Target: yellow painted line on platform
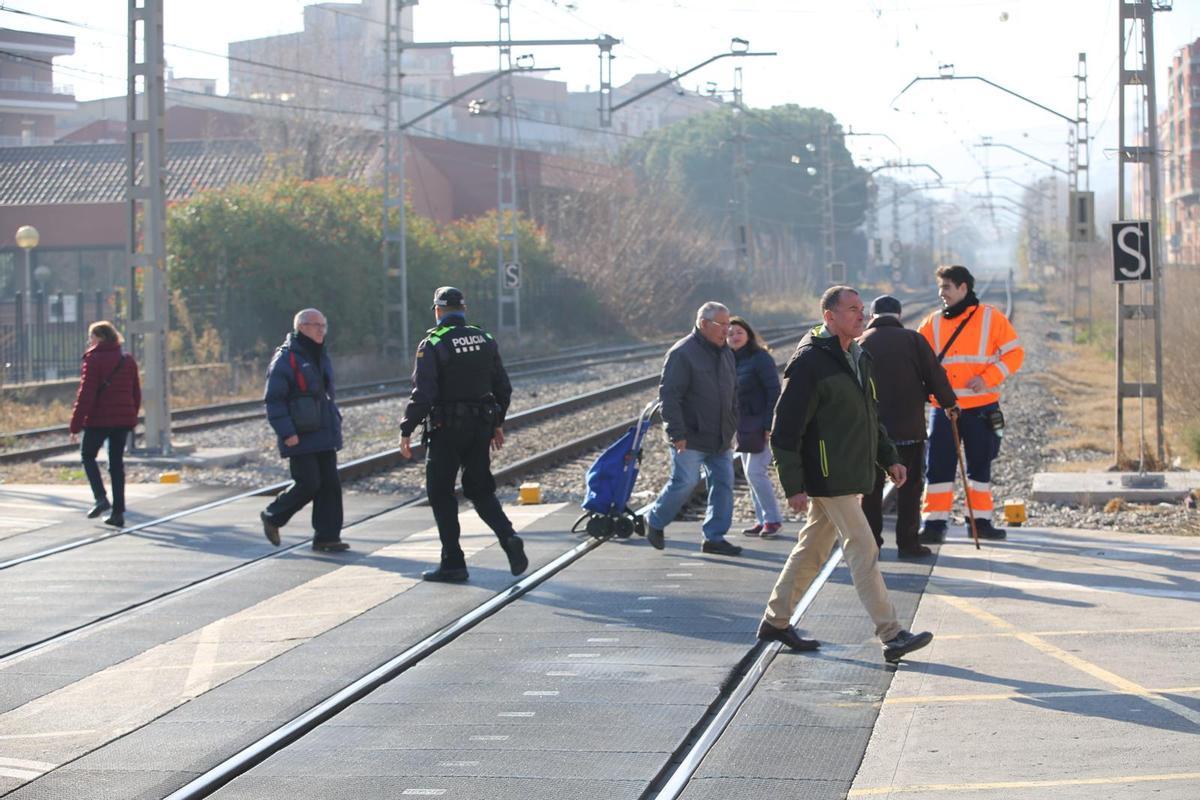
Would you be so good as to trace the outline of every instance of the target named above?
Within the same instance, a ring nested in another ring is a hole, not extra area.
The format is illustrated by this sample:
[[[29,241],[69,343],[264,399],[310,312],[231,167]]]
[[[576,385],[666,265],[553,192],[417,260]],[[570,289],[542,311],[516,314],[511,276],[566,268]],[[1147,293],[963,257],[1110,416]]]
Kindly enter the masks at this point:
[[[309,581],[31,701],[0,715],[0,740],[5,740],[4,755],[47,762],[50,770],[150,722],[203,693],[221,685],[422,583],[419,577],[406,576],[385,565],[398,561],[429,561],[424,555],[436,546],[435,559],[441,553],[436,528],[430,528],[378,550],[357,563],[344,565]],[[463,515],[460,544],[467,558],[498,543],[495,537],[475,515]],[[505,509],[518,532],[561,508],[563,504]],[[296,609],[310,609],[314,612],[297,614]]]
[[[1185,719],[1200,727],[1200,713],[1170,699],[1157,694],[1138,684],[1064,650],[1032,634],[1019,631],[1014,625],[962,598],[946,594],[943,587],[932,587],[931,595],[954,608],[1002,630],[1012,632],[1016,638],[1041,652],[1123,692],[1146,698],[1161,708]]]
[[[977,783],[917,784],[906,786],[899,786],[860,788],[851,789],[847,796],[851,798],[882,796],[904,793],[919,793],[963,791],[989,791],[1082,786],[1107,786],[1132,783],[1144,783],[1178,781],[1190,781],[1200,779],[1200,772],[1135,775],[1047,780],[983,782]]]
[[[1095,696],[1143,696],[1139,693],[1124,692],[1100,689],[1082,689],[1054,692],[1011,692],[980,694],[893,696],[889,694],[882,702],[883,705],[914,704],[945,704],[971,702],[990,702],[1029,699],[1042,700],[1065,699]],[[1147,690],[1151,694],[1200,694],[1200,687],[1179,687],[1177,688],[1155,689]],[[855,706],[858,704],[841,704],[848,706]]]
[[[1150,628],[1146,627],[1121,629],[1115,628],[1096,630],[1077,629],[1073,630],[1047,630],[1030,632],[1034,635],[1041,637],[1102,635],[1106,636],[1119,635],[1153,634],[1168,633],[1187,633],[1200,632],[1200,626],[1181,626],[1173,627]],[[1016,638],[1016,633],[990,632],[983,634],[938,634],[937,638],[940,642],[970,640],[977,639]]]

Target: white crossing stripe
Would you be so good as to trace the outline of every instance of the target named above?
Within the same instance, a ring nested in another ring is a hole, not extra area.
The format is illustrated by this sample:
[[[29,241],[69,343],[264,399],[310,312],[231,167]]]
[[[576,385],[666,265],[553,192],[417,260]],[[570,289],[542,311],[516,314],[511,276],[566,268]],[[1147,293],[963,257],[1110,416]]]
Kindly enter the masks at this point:
[[[6,756],[39,756],[50,769],[72,760],[154,720],[181,705],[318,636],[422,583],[418,577],[404,576],[383,565],[412,558],[413,551],[437,536],[435,527],[374,552],[357,563],[345,565],[206,626],[148,650],[0,715],[0,733]],[[492,532],[472,514],[463,518],[461,546],[468,557],[498,543]],[[566,505],[518,506],[505,510],[518,531]],[[6,776],[25,782],[40,776],[35,770],[11,769],[28,774]],[[82,730],[78,722],[104,721],[94,729]],[[14,660],[0,666],[0,673],[20,661]],[[315,609],[301,615],[297,609]]]

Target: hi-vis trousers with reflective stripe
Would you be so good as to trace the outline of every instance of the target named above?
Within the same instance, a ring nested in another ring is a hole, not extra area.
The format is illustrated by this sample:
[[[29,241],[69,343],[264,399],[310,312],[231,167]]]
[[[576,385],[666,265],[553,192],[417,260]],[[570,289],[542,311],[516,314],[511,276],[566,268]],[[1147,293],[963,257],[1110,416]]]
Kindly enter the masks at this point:
[[[969,496],[975,518],[992,520],[994,506],[990,482],[991,462],[999,452],[1000,439],[992,429],[986,415],[999,405],[994,403],[982,407],[963,410],[958,421],[959,432],[965,452]],[[926,490],[923,511],[924,521],[948,521],[952,507],[958,464],[950,421],[941,408],[932,408],[930,414],[931,420],[926,469]]]

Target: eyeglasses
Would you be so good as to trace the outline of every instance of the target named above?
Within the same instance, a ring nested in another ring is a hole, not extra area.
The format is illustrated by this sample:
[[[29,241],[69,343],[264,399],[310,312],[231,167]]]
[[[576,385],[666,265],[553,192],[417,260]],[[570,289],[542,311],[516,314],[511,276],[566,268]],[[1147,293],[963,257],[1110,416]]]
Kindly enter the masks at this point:
[[[306,326],[318,328],[324,330],[328,327],[327,323],[313,322],[304,322],[300,323],[301,328],[302,327]]]
[[[720,322],[714,319],[709,319],[705,318],[703,321],[717,326],[723,328],[728,328],[731,322]]]

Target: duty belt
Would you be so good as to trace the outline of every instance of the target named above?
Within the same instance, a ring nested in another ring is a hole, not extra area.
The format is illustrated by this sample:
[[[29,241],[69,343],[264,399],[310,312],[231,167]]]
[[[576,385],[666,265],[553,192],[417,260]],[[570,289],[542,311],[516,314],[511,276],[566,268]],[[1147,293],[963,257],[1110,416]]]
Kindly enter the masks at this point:
[[[496,419],[499,409],[493,400],[472,401],[474,402],[459,401],[437,405],[432,408],[430,414],[434,427],[439,427],[457,424],[462,424],[471,419],[478,419],[490,422]]]

